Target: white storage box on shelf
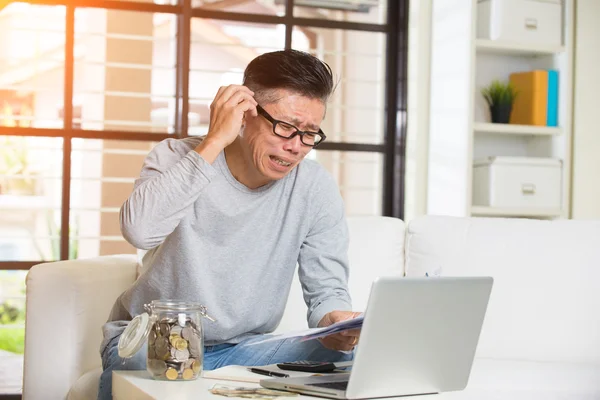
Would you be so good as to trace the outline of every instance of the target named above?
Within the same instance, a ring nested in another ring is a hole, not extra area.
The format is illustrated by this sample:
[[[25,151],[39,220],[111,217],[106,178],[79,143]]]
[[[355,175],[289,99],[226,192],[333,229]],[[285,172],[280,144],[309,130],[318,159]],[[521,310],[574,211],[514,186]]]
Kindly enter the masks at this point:
[[[562,162],[556,159],[542,158],[512,157],[490,157],[474,161],[473,176],[473,206],[516,208],[561,209],[561,188]]]
[[[477,38],[482,39],[497,40],[509,42],[556,46],[560,46],[562,42],[562,7],[561,0],[478,0],[477,9]]]

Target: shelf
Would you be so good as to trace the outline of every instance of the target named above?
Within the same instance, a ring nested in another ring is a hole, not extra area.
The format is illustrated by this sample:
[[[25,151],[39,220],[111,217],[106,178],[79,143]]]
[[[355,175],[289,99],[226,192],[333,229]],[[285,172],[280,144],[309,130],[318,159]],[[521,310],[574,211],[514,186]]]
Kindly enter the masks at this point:
[[[474,123],[473,128],[476,133],[491,133],[515,135],[538,135],[553,136],[562,134],[562,128],[558,127],[530,126],[532,125],[503,124],[495,123]]]
[[[556,46],[542,45],[495,41],[484,39],[476,39],[475,43],[476,45],[476,50],[481,53],[497,54],[504,55],[512,55],[516,56],[523,55],[529,56],[552,55],[564,52],[566,47],[562,46]]]
[[[559,209],[548,209],[514,208],[503,208],[480,206],[471,206],[471,214],[474,216],[494,216],[517,217],[526,217],[549,218],[560,217],[563,212]]]

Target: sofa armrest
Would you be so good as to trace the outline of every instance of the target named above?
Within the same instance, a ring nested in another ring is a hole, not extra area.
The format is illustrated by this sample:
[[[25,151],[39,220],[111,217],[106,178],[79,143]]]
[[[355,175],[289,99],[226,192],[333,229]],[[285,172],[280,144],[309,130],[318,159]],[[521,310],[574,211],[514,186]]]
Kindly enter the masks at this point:
[[[39,399],[43,398],[64,399],[73,383],[84,373],[101,365],[99,348],[102,337],[101,327],[107,319],[109,312],[118,296],[133,283],[136,277],[137,256],[133,255],[120,255],[116,256],[105,256],[89,259],[62,261],[35,265],[28,273],[26,283],[26,319],[23,388],[23,398]]]

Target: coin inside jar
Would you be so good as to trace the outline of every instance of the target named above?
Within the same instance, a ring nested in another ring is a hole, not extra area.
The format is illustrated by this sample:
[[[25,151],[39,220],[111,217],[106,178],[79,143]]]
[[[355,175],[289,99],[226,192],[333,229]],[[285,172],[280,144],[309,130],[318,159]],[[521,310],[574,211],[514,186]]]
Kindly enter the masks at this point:
[[[188,380],[193,378],[194,376],[194,371],[191,369],[185,369],[182,374],[183,379]]]
[[[202,342],[201,331],[197,329],[193,321],[188,318],[185,320],[173,318],[163,318],[155,320],[150,332],[148,343],[148,357],[147,368],[154,377],[172,380],[186,380],[195,379],[202,368]],[[183,326],[179,325],[184,322]]]
[[[166,372],[165,371],[165,375],[169,380],[173,380],[177,379],[178,375],[178,371],[173,368],[168,368]]]

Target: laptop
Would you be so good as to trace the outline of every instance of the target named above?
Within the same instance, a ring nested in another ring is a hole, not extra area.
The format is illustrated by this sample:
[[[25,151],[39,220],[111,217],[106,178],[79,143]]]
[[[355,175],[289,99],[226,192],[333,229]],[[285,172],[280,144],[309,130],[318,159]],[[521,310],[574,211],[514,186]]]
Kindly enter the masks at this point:
[[[462,390],[467,385],[493,283],[492,277],[432,277],[416,278],[395,276],[377,278],[372,285],[359,342],[355,349],[354,362],[350,372],[297,378],[278,378],[261,380],[260,385],[266,388],[290,391],[310,395],[330,398],[353,399],[429,394]]]

